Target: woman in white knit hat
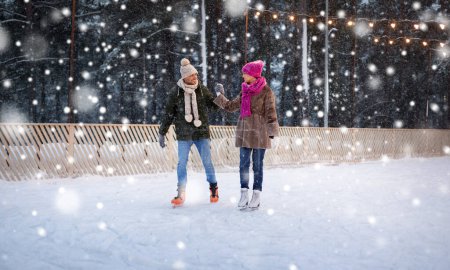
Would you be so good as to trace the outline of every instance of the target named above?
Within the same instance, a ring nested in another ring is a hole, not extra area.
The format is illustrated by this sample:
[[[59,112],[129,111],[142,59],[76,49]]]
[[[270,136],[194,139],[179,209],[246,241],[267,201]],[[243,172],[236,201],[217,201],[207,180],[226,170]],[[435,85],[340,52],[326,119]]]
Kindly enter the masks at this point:
[[[218,109],[218,107],[213,101],[214,99],[209,90],[198,79],[198,73],[194,66],[190,64],[189,59],[183,58],[181,62],[180,72],[181,76],[173,90],[169,93],[168,100],[162,120],[159,132],[159,142],[161,147],[165,148],[165,136],[171,124],[174,124],[178,143],[178,162],[177,169],[178,185],[178,191],[177,195],[171,202],[174,207],[183,205],[186,198],[186,194],[187,172],[186,168],[190,150],[192,145],[195,145],[200,155],[206,174],[206,179],[209,184],[210,190],[210,202],[215,203],[219,200],[217,182],[214,167],[212,163],[210,149],[210,134],[208,120],[208,113],[210,109]]]

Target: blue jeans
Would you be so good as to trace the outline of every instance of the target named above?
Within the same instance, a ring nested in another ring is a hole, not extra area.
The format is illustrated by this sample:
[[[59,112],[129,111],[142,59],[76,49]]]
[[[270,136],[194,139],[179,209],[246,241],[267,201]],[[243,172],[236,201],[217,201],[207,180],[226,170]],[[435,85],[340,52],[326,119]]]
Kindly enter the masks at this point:
[[[249,188],[249,175],[250,159],[250,155],[252,155],[253,169],[254,175],[253,190],[257,190],[262,191],[263,175],[263,162],[265,151],[267,149],[256,149],[241,147],[240,150],[240,180],[241,188]]]
[[[177,167],[178,187],[185,188],[187,181],[187,170],[186,168],[191,147],[194,143],[200,155],[206,173],[207,181],[211,184],[217,183],[215,175],[215,170],[211,159],[210,144],[210,139],[201,139],[199,140],[178,141],[178,163]]]

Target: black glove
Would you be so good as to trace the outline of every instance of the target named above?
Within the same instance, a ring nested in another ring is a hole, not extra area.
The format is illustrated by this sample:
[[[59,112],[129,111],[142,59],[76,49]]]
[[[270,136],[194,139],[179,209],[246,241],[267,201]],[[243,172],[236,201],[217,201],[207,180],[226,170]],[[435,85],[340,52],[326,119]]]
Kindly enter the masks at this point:
[[[163,148],[166,146],[165,141],[165,136],[161,134],[159,134],[159,143],[162,149]]]
[[[274,139],[274,136],[269,136],[270,139]]]
[[[216,83],[215,90],[217,95],[221,94],[224,95],[224,88],[222,84],[218,83],[217,85]]]

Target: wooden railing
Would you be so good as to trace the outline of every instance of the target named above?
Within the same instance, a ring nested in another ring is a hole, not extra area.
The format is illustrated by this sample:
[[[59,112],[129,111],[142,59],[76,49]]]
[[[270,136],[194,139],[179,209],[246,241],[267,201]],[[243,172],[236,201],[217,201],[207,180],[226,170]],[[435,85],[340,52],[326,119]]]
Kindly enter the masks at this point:
[[[73,177],[85,175],[132,175],[174,171],[177,163],[176,137],[172,126],[166,136],[167,148],[161,149],[157,141],[159,126],[155,125],[72,124],[0,124],[0,180],[16,180]],[[273,148],[266,152],[265,166],[294,166],[307,163],[332,163],[355,162],[385,158],[397,159],[407,157],[427,157],[449,155],[450,130],[361,129],[282,127],[280,135]],[[211,140],[212,158],[216,169],[229,168],[237,170],[239,162],[239,149],[234,146],[234,126],[211,126]],[[189,169],[202,170],[201,160],[194,146],[190,156]]]

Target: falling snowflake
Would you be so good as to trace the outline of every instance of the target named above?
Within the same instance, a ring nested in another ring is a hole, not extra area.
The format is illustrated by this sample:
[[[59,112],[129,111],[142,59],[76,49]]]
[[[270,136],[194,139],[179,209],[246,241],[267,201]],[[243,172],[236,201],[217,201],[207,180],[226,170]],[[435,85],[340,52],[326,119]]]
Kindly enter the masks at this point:
[[[368,24],[368,23],[364,21],[361,21],[357,22],[354,28],[354,30],[355,34],[359,37],[363,37],[371,33],[372,29]]]
[[[411,204],[415,207],[417,207],[421,205],[421,200],[417,198],[414,198],[411,203],[413,203]]]
[[[104,208],[104,204],[102,202],[98,202],[96,205],[97,209],[102,210]]]
[[[55,203],[57,208],[61,213],[66,214],[73,214],[77,212],[79,210],[80,206],[80,200],[79,196],[75,191],[71,190],[67,190],[63,187],[62,187],[58,189],[58,194],[57,192]]]
[[[71,14],[71,12],[69,8],[65,7],[66,8],[62,8],[61,12],[65,17],[69,17]]]
[[[31,60],[36,60],[46,56],[48,52],[49,48],[49,45],[47,41],[42,35],[36,34],[31,34],[25,38],[23,46],[23,52],[26,57]]]
[[[373,74],[374,73],[377,71],[377,66],[375,64],[371,63],[368,65],[369,72],[370,70]]]
[[[419,10],[421,7],[421,3],[418,1],[414,1],[416,2],[413,2],[412,6],[414,10]]]
[[[450,147],[448,146],[444,146],[443,148],[443,152],[448,155],[450,155]]]
[[[397,120],[395,121],[394,122],[394,127],[397,128],[402,128],[404,124],[402,120]]]
[[[380,77],[376,76],[370,76],[368,80],[367,81],[367,85],[368,85],[370,89],[375,90],[379,89],[381,87],[382,83]]]
[[[37,230],[37,234],[41,237],[46,237],[47,235],[47,234],[46,230],[42,227],[38,227]]]
[[[107,228],[107,224],[104,222],[102,221],[97,224],[98,229],[102,230],[106,230]]]
[[[134,58],[135,58],[139,57],[139,53],[137,49],[133,48],[129,50],[130,55]]]
[[[247,2],[242,0],[226,0],[225,4],[225,8],[228,14],[233,17],[242,16],[243,16],[245,11],[247,8]]]
[[[186,31],[194,32],[198,31],[198,28],[199,26],[196,19],[194,17],[186,16],[183,22],[183,29]]]
[[[343,10],[338,10],[337,13],[338,18],[342,19],[346,17],[346,12]]]
[[[182,241],[178,241],[177,244],[176,243],[178,249],[183,250],[187,247],[186,246],[184,242]]]
[[[394,75],[395,73],[395,68],[391,66],[390,66],[386,68],[386,74],[390,76]]]
[[[435,103],[431,103],[430,105],[430,109],[434,112],[437,113],[441,110],[440,109],[439,105]]]
[[[85,23],[81,23],[79,26],[79,28],[81,32],[87,32],[88,28],[88,25]]]
[[[375,217],[373,216],[368,216],[367,219],[368,223],[372,225],[375,225],[377,221]]]
[[[10,88],[12,85],[12,83],[10,79],[5,79],[3,82],[3,87],[6,88]]]
[[[321,86],[323,83],[323,79],[321,78],[315,78],[314,81],[314,85],[317,86]]]

